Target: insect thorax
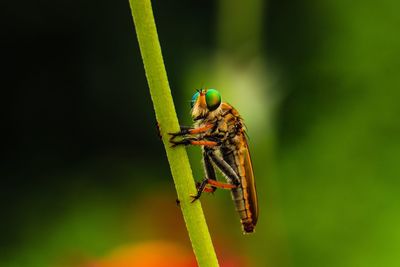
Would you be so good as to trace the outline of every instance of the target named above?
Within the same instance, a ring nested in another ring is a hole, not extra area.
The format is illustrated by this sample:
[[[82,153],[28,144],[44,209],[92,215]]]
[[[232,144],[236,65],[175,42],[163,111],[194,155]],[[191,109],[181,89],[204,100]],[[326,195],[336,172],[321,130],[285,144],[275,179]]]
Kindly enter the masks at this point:
[[[237,111],[231,106],[225,103],[224,102],[216,112],[210,113],[204,118],[196,121],[195,127],[200,127],[204,126],[208,124],[212,124],[213,126],[210,130],[202,134],[204,138],[205,137],[213,138],[217,140],[220,144],[220,146],[214,148],[218,150],[222,149],[225,153],[229,153],[231,151],[236,151],[240,150],[242,145],[245,131],[242,120]]]

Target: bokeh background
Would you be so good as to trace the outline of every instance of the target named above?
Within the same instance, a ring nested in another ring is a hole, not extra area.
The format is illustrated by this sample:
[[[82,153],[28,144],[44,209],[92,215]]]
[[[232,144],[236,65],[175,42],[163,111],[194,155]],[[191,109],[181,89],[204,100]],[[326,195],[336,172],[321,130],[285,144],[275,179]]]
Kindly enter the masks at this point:
[[[228,192],[218,191],[201,199],[221,266],[266,266],[281,267],[304,266],[334,267],[375,266],[400,266],[400,179],[400,89],[400,17],[398,13],[400,2],[392,0],[372,1],[279,1],[275,0],[231,1],[152,1],[172,93],[181,123],[190,125],[189,102],[196,87],[218,88],[224,100],[235,106],[246,120],[259,195],[260,217],[255,235],[242,235],[239,221]],[[155,120],[132,20],[128,1],[44,1],[6,1],[2,10],[2,94],[2,133],[0,203],[0,266],[65,266],[72,267],[95,266],[196,266],[182,219],[163,147],[155,129]],[[199,179],[203,177],[199,148],[189,148],[194,175]]]

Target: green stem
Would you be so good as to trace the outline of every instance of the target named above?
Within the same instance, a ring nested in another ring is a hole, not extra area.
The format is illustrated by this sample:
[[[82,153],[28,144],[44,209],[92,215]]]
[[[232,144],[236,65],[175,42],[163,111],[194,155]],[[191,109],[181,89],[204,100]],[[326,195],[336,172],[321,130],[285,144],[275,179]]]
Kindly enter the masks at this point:
[[[192,173],[187,154],[185,148],[179,147],[172,149],[169,140],[168,133],[179,131],[179,125],[170,90],[157,33],[150,0],[130,0],[130,4],[143,61],[157,120],[173,177],[183,215],[195,255],[199,266],[218,266],[218,262],[216,256],[200,202],[200,200],[190,204],[191,199],[190,195],[196,194],[196,190]]]

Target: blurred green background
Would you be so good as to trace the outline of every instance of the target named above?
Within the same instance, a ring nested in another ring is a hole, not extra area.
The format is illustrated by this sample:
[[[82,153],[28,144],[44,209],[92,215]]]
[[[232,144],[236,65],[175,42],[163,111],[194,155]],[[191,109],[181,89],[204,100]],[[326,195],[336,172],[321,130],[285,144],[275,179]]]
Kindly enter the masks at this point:
[[[400,110],[400,34],[399,2],[393,0],[373,1],[235,1],[153,1],[153,7],[172,92],[181,123],[190,125],[189,102],[195,88],[206,87],[219,89],[224,100],[236,107],[245,119],[248,129],[260,203],[260,218],[254,235],[242,235],[239,221],[228,192],[221,191],[203,197],[202,201],[211,234],[222,266],[269,266],[280,267],[303,266],[400,266],[400,214],[399,210]],[[162,266],[181,266],[172,262],[183,258],[183,266],[193,266],[193,256],[182,220],[164,151],[155,129],[155,120],[129,7],[128,1],[7,1],[1,23],[6,26],[1,37],[3,74],[3,137],[1,168],[0,266],[147,266],[148,260],[158,255],[171,257]],[[194,175],[199,179],[203,177],[199,148],[189,148]]]

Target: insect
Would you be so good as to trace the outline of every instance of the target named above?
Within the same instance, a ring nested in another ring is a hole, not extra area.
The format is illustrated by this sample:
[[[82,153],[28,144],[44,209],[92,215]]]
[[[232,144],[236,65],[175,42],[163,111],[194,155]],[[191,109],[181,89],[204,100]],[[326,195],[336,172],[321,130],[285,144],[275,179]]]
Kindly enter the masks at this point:
[[[201,182],[197,183],[197,194],[193,198],[192,202],[200,198],[202,192],[213,192],[218,188],[231,190],[231,194],[237,211],[240,217],[242,226],[244,233],[252,233],[256,225],[258,217],[258,205],[256,189],[252,165],[247,141],[243,121],[237,110],[227,103],[221,101],[221,95],[216,89],[199,89],[193,96],[191,102],[191,114],[194,121],[193,127],[182,126],[180,131],[176,133],[170,133],[171,136],[170,141],[173,147],[180,145],[196,145],[202,147],[203,158],[205,173],[205,177]],[[215,171],[215,166],[225,176],[227,183],[217,181]],[[175,139],[180,136],[180,140]]]

